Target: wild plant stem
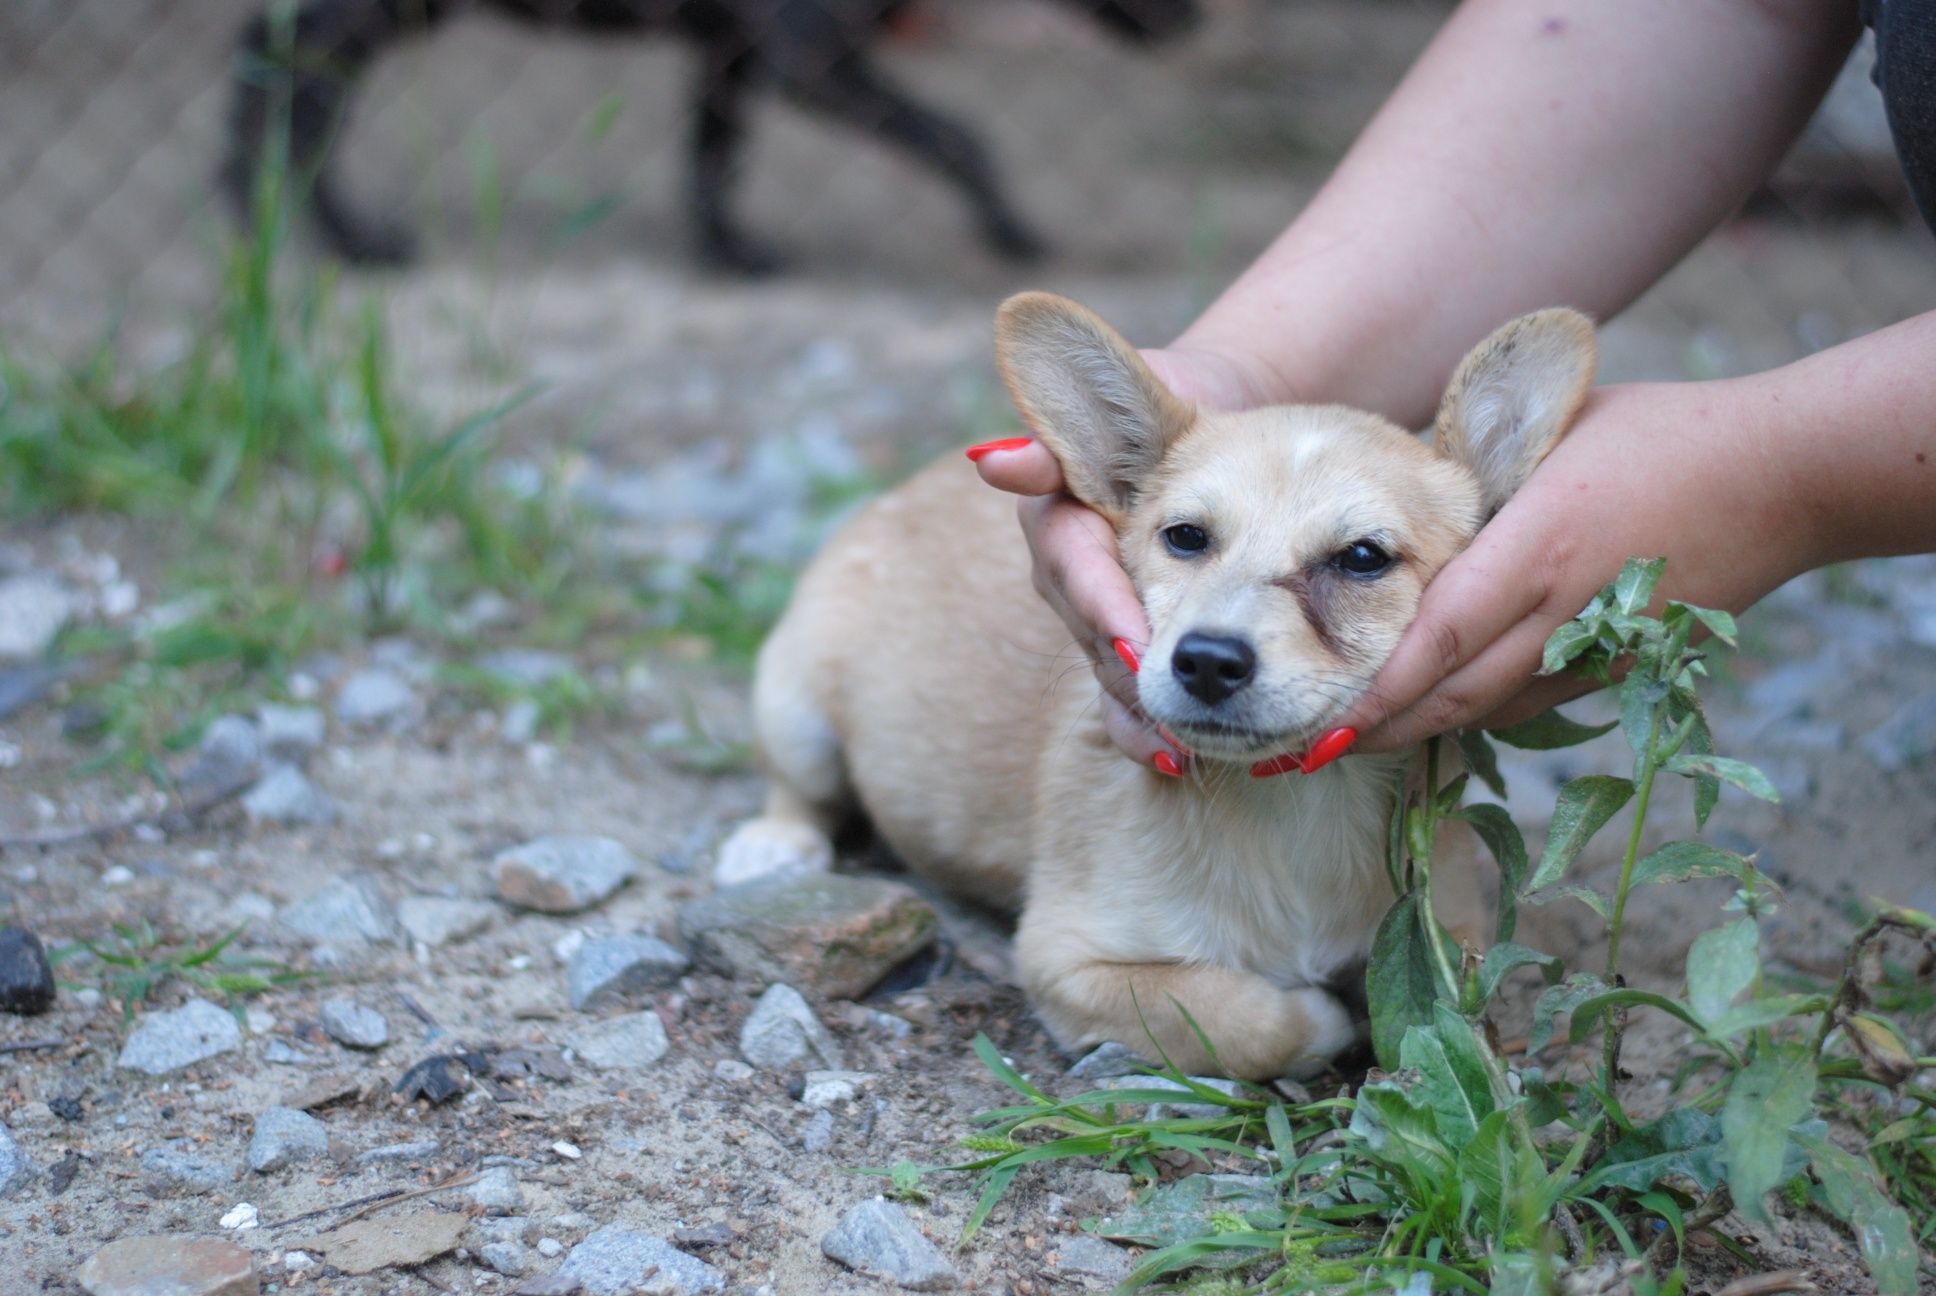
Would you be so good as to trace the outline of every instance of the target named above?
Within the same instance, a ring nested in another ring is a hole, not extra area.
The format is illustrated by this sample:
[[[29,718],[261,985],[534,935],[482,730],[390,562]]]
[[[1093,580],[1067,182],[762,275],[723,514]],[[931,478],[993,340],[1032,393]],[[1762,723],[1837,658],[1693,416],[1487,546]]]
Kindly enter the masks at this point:
[[[1435,736],[1427,743],[1427,765],[1426,794],[1421,810],[1425,817],[1426,828],[1421,844],[1423,849],[1415,859],[1421,896],[1420,915],[1441,979],[1443,996],[1455,1005],[1462,1007],[1459,981],[1444,944],[1443,934],[1436,919],[1431,884],[1431,855],[1436,835],[1437,815],[1439,738]]]
[[[1653,786],[1662,760],[1657,748],[1665,702],[1656,704],[1651,715],[1647,739],[1641,754],[1639,782],[1635,798],[1634,816],[1608,921],[1609,941],[1605,978],[1609,986],[1618,986],[1619,960],[1625,907],[1631,885]],[[1608,1017],[1603,1052],[1603,1087],[1610,1096],[1614,1091],[1621,1031],[1618,1011]]]

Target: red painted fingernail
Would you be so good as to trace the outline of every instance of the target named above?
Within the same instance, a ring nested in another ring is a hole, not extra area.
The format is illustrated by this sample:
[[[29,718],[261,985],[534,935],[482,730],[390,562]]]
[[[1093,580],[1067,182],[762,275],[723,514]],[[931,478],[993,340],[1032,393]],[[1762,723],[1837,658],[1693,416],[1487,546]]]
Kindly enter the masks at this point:
[[[1028,437],[1014,437],[994,440],[970,447],[964,452],[971,461],[977,462],[990,453],[1018,449],[1030,444],[1032,439]]]
[[[1157,751],[1152,758],[1152,762],[1156,770],[1163,775],[1174,778],[1182,777],[1180,764],[1168,751]]]
[[[1137,674],[1140,670],[1140,659],[1135,649],[1125,638],[1115,638],[1111,641],[1115,652],[1130,672]]]
[[[1311,747],[1303,757],[1300,767],[1305,774],[1309,774],[1329,764],[1347,752],[1358,738],[1358,730],[1350,727],[1339,727],[1325,733]]]
[[[1302,769],[1303,756],[1293,753],[1287,753],[1257,762],[1251,768],[1252,778],[1266,778]]]

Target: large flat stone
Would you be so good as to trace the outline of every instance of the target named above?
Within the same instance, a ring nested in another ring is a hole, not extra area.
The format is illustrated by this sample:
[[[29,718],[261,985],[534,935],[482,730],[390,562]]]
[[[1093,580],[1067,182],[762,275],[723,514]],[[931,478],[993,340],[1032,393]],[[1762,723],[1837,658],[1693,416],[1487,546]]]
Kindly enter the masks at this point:
[[[685,906],[679,917],[679,931],[702,966],[729,976],[760,983],[787,983],[828,998],[854,998],[865,993],[902,962],[928,946],[935,938],[938,923],[933,909],[907,887],[881,879],[817,874],[763,879],[721,891]]]
[[[241,1047],[241,1030],[232,1014],[205,1000],[195,999],[178,1009],[144,1016],[129,1037],[117,1060],[117,1066],[161,1076]]]
[[[92,1296],[255,1296],[260,1289],[251,1252],[219,1239],[165,1236],[122,1237],[102,1247],[74,1274],[82,1289]]]
[[[563,835],[541,838],[498,854],[493,865],[498,892],[508,903],[549,913],[573,913],[603,902],[640,871],[639,861],[620,843],[609,838],[584,835]]]
[[[935,1291],[951,1289],[959,1283],[957,1273],[934,1244],[922,1234],[902,1207],[878,1197],[850,1208],[822,1241],[823,1254],[857,1271],[889,1280],[908,1290]]]
[[[589,1296],[686,1296],[690,1293],[723,1290],[726,1277],[720,1270],[672,1246],[664,1238],[613,1224],[598,1229],[575,1246],[556,1277],[577,1282]]]

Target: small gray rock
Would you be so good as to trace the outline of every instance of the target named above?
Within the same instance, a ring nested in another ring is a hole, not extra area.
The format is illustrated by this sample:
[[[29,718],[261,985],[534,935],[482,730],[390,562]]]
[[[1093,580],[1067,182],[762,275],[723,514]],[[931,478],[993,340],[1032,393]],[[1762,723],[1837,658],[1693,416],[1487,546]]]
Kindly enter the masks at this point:
[[[640,862],[621,844],[609,838],[585,835],[563,835],[541,838],[501,853],[493,862],[498,893],[509,903],[554,914],[581,911],[605,900],[640,872]]]
[[[1050,1272],[1055,1275],[1089,1279],[1113,1287],[1127,1277],[1134,1266],[1130,1256],[1119,1247],[1100,1238],[1086,1234],[1077,1234],[1059,1239],[1054,1244]]]
[[[669,1042],[661,1018],[652,1011],[643,1011],[592,1023],[571,1033],[567,1042],[580,1059],[596,1070],[643,1069],[659,1061],[669,1049]]]
[[[923,1235],[901,1207],[878,1197],[850,1208],[822,1241],[822,1251],[830,1258],[854,1270],[889,1280],[909,1290],[934,1291],[951,1289],[958,1284],[958,1275],[934,1244]]]
[[[933,943],[939,928],[935,910],[909,887],[885,879],[816,873],[765,877],[721,890],[683,906],[678,917],[679,934],[702,967],[755,984],[788,983],[829,999],[860,998],[898,966]]]
[[[64,585],[52,576],[43,573],[29,572],[0,580],[0,659],[36,659],[45,655],[75,612],[75,600]]]
[[[831,1146],[835,1131],[835,1119],[831,1111],[822,1109],[811,1118],[801,1134],[801,1145],[804,1151],[812,1155],[824,1154]]]
[[[233,1015],[206,1000],[194,999],[178,1009],[144,1016],[128,1039],[117,1060],[117,1066],[154,1075],[164,1075],[241,1047],[241,1031]]]
[[[285,1107],[274,1107],[263,1112],[256,1119],[254,1132],[248,1148],[247,1159],[251,1169],[258,1173],[268,1173],[296,1163],[320,1159],[328,1154],[328,1128],[320,1121],[304,1112]]]
[[[10,1132],[4,1124],[0,1124],[0,1200],[11,1196],[23,1189],[39,1171],[37,1165],[13,1139]]]
[[[231,1186],[236,1178],[236,1170],[226,1163],[201,1154],[196,1144],[186,1139],[178,1139],[141,1151],[140,1162],[143,1171],[158,1184],[198,1194],[222,1191]]]
[[[387,669],[370,668],[355,673],[344,682],[335,700],[338,719],[348,725],[401,727],[415,715],[419,705],[417,695],[403,678]]]
[[[333,798],[319,788],[298,768],[290,764],[276,764],[242,798],[243,809],[252,823],[266,823],[293,826],[324,826],[334,823],[340,817],[340,810]]]
[[[326,720],[322,711],[316,707],[264,704],[257,711],[257,724],[264,750],[273,758],[298,764],[321,747],[326,739]]]
[[[272,1039],[264,1046],[263,1060],[269,1063],[282,1065],[303,1066],[313,1065],[316,1059],[306,1052],[293,1046],[283,1039]]]
[[[1133,1050],[1115,1041],[1109,1041],[1097,1047],[1070,1067],[1068,1075],[1082,1079],[1105,1079],[1122,1076],[1139,1075],[1145,1072],[1149,1065]]]
[[[739,1040],[740,1051],[747,1061],[766,1070],[787,1069],[813,1056],[823,1069],[840,1070],[845,1065],[841,1049],[798,991],[785,984],[770,986],[757,1002],[742,1028]]]
[[[395,910],[398,921],[412,940],[434,947],[464,940],[484,930],[498,913],[497,906],[486,900],[429,896],[412,896],[399,901]]]
[[[367,1150],[356,1157],[354,1164],[359,1167],[392,1163],[426,1161],[436,1156],[440,1150],[440,1143],[435,1140],[420,1140],[389,1144]]]
[[[513,1241],[498,1241],[484,1244],[477,1248],[476,1255],[483,1264],[496,1272],[509,1277],[520,1277],[530,1265],[530,1251],[520,1243]]]
[[[288,929],[328,944],[391,943],[397,939],[396,915],[374,880],[363,876],[337,878],[310,895],[281,909],[277,920]]]
[[[823,1109],[858,1098],[866,1082],[873,1080],[874,1076],[866,1072],[835,1070],[811,1070],[806,1073],[800,1102],[810,1109]]]
[[[263,745],[256,724],[246,717],[232,714],[222,716],[213,721],[204,732],[196,755],[182,772],[179,782],[188,789],[208,789],[230,787],[244,783],[257,773],[263,760]]]
[[[476,665],[480,670],[507,683],[527,688],[536,688],[574,670],[576,665],[568,655],[552,651],[524,648],[510,648],[489,653],[478,659]]]
[[[506,1166],[497,1166],[484,1171],[466,1191],[468,1199],[492,1216],[506,1216],[518,1213],[524,1207],[524,1199],[514,1171]]]
[[[321,1005],[320,1016],[322,1027],[331,1037],[347,1047],[368,1050],[380,1048],[389,1041],[388,1022],[380,1012],[346,999],[332,999]]]
[[[618,935],[585,940],[571,956],[567,972],[569,997],[573,1007],[581,1012],[626,1001],[673,984],[690,968],[690,960],[682,951],[659,939],[644,935]]]
[[[613,1224],[597,1229],[572,1249],[556,1277],[577,1282],[589,1296],[685,1296],[689,1293],[723,1290],[727,1279],[720,1270],[672,1246],[664,1238]]]

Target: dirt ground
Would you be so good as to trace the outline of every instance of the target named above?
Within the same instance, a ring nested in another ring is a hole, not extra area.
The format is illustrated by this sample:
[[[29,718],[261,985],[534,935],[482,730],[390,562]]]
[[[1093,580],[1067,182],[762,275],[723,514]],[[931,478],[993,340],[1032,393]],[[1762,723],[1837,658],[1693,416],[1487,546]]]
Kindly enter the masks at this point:
[[[438,685],[423,651],[392,644],[304,668],[330,725],[307,773],[343,811],[329,827],[254,825],[230,805],[187,827],[56,848],[0,848],[0,904],[52,944],[144,918],[185,938],[208,939],[245,922],[249,949],[329,972],[327,980],[255,997],[241,1047],[164,1078],[116,1069],[120,1013],[71,985],[45,1018],[0,1017],[0,1047],[54,1038],[59,1046],[0,1053],[0,1118],[47,1175],[0,1207],[7,1290],[75,1291],[78,1265],[114,1237],[161,1232],[225,1236],[255,1252],[268,1289],[368,1294],[514,1290],[479,1258],[484,1232],[422,1267],[354,1277],[288,1266],[288,1254],[337,1217],[307,1214],[396,1186],[425,1186],[511,1158],[534,1276],[555,1268],[538,1239],[570,1245],[611,1222],[676,1239],[725,1222],[731,1239],[690,1242],[740,1292],[884,1291],[821,1256],[822,1234],[879,1185],[851,1168],[954,1160],[969,1115],[1005,1100],[967,1046],[983,1030],[1028,1074],[1074,1084],[1017,994],[959,962],[932,982],[869,1002],[901,1023],[818,1003],[867,1091],[832,1111],[831,1140],[781,1072],[723,1073],[757,988],[698,973],[651,997],[671,1049],[647,1070],[514,1077],[432,1108],[391,1102],[389,1088],[413,1062],[451,1047],[556,1048],[590,1020],[568,1005],[560,944],[581,931],[675,934],[678,907],[707,893],[712,848],[758,801],[756,776],[694,773],[651,739],[691,704],[726,737],[745,731],[741,680],[681,662],[580,660],[579,668],[625,692],[625,716],[582,724],[568,742],[522,739]],[[546,392],[517,415],[504,449],[516,463],[564,463],[604,519],[601,539],[638,558],[692,555],[723,536],[792,559],[809,543],[802,480],[902,470],[1004,423],[986,345],[993,305],[1012,289],[1048,287],[1087,301],[1141,341],[1167,337],[1293,213],[1444,12],[1432,4],[1223,5],[1190,46],[1153,59],[1107,44],[1075,16],[1034,6],[949,7],[943,35],[890,55],[901,76],[985,126],[1023,205],[1056,240],[1054,258],[1021,272],[975,249],[953,197],[869,144],[769,108],[749,171],[747,218],[795,255],[795,271],[767,283],[725,283],[693,272],[681,257],[673,186],[682,70],[668,47],[547,40],[473,21],[383,67],[348,151],[358,192],[424,222],[429,256],[415,271],[347,283],[388,296],[401,361],[422,400],[464,412],[530,378]],[[1936,910],[1936,723],[1915,721],[1936,706],[1936,559],[1906,559],[1803,577],[1756,610],[1712,697],[1721,749],[1766,767],[1785,797],[1777,809],[1725,796],[1710,834],[1757,857],[1789,895],[1774,941],[1783,961],[1817,975],[1837,965],[1849,899],[1869,893]],[[1733,221],[1604,334],[1606,381],[1725,375],[1777,364],[1924,309],[1936,300],[1936,252],[1925,229],[1865,214],[1827,224],[1779,214]],[[152,73],[180,93],[152,182],[48,257],[13,257],[0,320],[56,350],[93,337],[118,281],[135,349],[158,360],[180,352],[207,288],[206,209],[182,195],[211,162],[225,8],[206,2],[166,9],[185,34]],[[957,1266],[969,1290],[1040,1293],[1074,1221],[1120,1203],[1127,1180],[1064,1169],[1023,1177]],[[136,810],[128,789],[77,777],[58,693],[0,722],[0,835],[100,822]],[[502,848],[559,831],[608,835],[646,861],[641,878],[586,914],[556,918],[497,903],[487,866]],[[316,942],[277,917],[342,876],[369,878],[388,903],[437,895],[487,901],[482,929],[444,944]],[[0,527],[4,568],[49,571],[98,592],[108,554],[156,600],[140,529],[95,518]],[[1637,979],[1674,983],[1688,938],[1718,919],[1721,892],[1685,891],[1635,902]],[[262,1174],[242,1164],[258,1112],[331,1091],[328,1159]],[[1537,830],[1565,778],[1623,766],[1618,736],[1581,750],[1509,760],[1513,812]],[[471,122],[496,132],[517,188],[486,265],[458,142]],[[394,729],[344,724],[333,711],[345,679],[372,660],[400,663],[419,711]],[[1809,1267],[1823,1291],[1868,1291],[1847,1238],[1822,1228],[1765,1242],[1766,1268]],[[346,994],[387,1017],[392,1041],[372,1054],[334,1044],[318,1027],[321,1003]],[[211,1192],[158,1184],[141,1154],[178,1138],[238,1175]],[[1521,939],[1589,958],[1592,915],[1561,906],[1528,913]],[[0,114],[86,69],[63,45],[0,90]],[[913,1217],[945,1246],[974,1204],[971,1184],[947,1179]],[[600,100],[586,85],[615,86],[626,108],[595,147],[571,133]],[[610,192],[618,211],[557,248],[559,210]],[[1636,1072],[1663,1074],[1685,1041],[1650,1029],[1628,1056]],[[117,121],[104,110],[61,122],[60,148],[87,152]],[[432,1140],[406,1160],[357,1163],[371,1148]],[[233,1232],[218,1223],[240,1201],[255,1206],[262,1226]],[[0,194],[0,229],[22,210],[25,181]],[[949,932],[966,949],[988,939],[979,927]],[[1706,1291],[1739,1274],[1717,1260]],[[461,1187],[429,1201],[462,1208]]]

